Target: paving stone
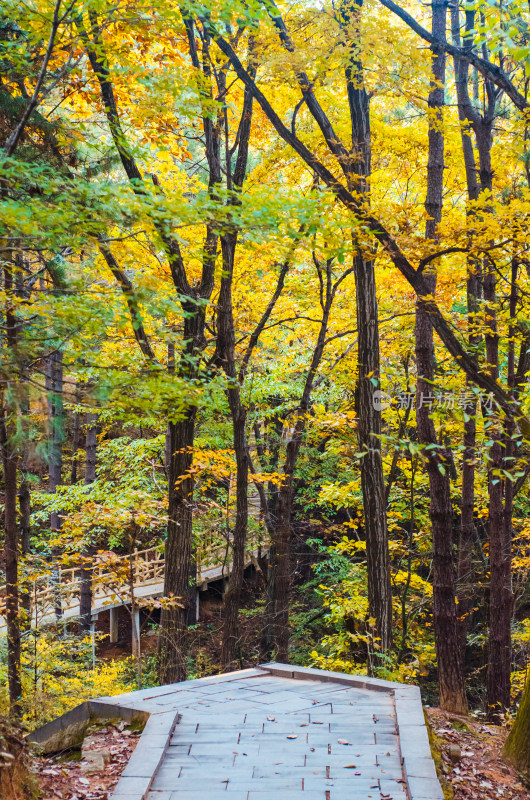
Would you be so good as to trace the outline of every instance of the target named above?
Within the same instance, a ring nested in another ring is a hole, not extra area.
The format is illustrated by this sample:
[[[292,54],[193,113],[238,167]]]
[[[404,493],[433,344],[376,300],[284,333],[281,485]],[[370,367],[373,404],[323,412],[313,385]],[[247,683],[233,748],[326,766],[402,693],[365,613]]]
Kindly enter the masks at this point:
[[[164,756],[164,752],[163,748],[141,748],[138,746],[131,756],[122,774],[127,777],[150,777],[154,775],[161,761]]]
[[[282,791],[281,796],[276,799],[278,800],[325,800],[325,792],[304,790],[303,795],[300,789],[299,791]],[[264,794],[270,790],[266,789],[260,789],[258,786],[258,789],[251,788],[248,794],[248,800],[263,800]],[[229,794],[224,800],[232,800]],[[346,800],[352,800],[351,794]],[[335,796],[334,796],[329,800],[335,800]],[[354,800],[362,800],[361,798],[357,798]],[[337,800],[342,800],[342,798],[337,798]],[[178,800],[176,797],[174,800]]]
[[[171,800],[171,791],[158,791],[149,791],[146,797],[146,800]]]
[[[169,796],[169,800],[247,800],[248,795],[248,791],[244,790],[244,791],[239,790],[235,792],[227,792],[226,788],[220,791],[204,789],[199,791],[195,790],[174,792]]]
[[[427,797],[431,800],[444,800],[444,796],[437,778],[430,778],[407,776],[408,784],[410,793],[412,800],[415,800],[420,797]]]
[[[419,758],[409,757],[411,758],[406,758],[404,763],[406,774],[412,777],[423,777],[437,780],[437,776],[435,766],[431,758]]]
[[[151,778],[139,777],[124,777],[126,776],[120,778],[112,794],[112,800],[122,800],[122,798],[127,798],[127,800],[141,800],[145,794],[151,787]]]

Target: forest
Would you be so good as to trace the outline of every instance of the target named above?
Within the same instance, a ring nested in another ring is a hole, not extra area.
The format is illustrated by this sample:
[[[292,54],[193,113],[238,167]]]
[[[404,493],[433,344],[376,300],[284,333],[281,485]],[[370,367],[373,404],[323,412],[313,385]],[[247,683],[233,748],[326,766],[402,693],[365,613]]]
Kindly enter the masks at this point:
[[[530,384],[530,11],[521,0],[402,0],[152,0],[4,0],[0,12],[0,571],[0,718],[31,730],[85,700],[276,661],[420,685],[425,704],[503,727],[505,759],[523,776],[530,776]]]

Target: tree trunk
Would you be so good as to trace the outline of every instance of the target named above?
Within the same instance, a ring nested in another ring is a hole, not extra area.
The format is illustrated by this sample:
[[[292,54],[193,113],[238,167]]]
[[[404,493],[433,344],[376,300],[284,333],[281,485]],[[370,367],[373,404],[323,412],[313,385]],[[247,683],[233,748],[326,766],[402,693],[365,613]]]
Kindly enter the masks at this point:
[[[177,422],[170,422],[168,426],[170,459],[169,466],[168,509],[168,528],[165,553],[165,566],[164,595],[172,599],[173,605],[162,609],[161,619],[159,679],[162,684],[176,682],[186,679],[186,664],[184,648],[184,637],[187,626],[189,599],[190,566],[192,557],[193,487],[192,465],[196,408],[189,408],[185,418]]]
[[[19,717],[21,710],[21,653],[19,607],[19,578],[18,574],[19,540],[17,522],[17,469],[18,455],[14,444],[17,426],[16,421],[17,408],[12,399],[13,387],[9,378],[6,382],[6,390],[0,410],[0,443],[4,473],[4,525],[5,529],[4,550],[6,581],[7,658],[10,711],[11,717]],[[4,285],[6,298],[5,321],[5,341],[9,351],[8,364],[16,363],[17,353],[17,320],[13,302],[13,272],[10,264],[6,261],[4,265]]]
[[[18,494],[20,521],[20,548],[23,556],[29,554],[30,548],[30,541],[31,525],[30,521],[31,507],[31,495],[28,477],[28,450],[27,446],[29,434],[30,416],[30,410],[29,395],[26,370],[24,365],[21,371],[23,378],[21,382],[21,396],[20,409],[22,421],[23,437],[22,451],[20,461],[20,480]],[[29,612],[29,595],[27,609]]]
[[[459,631],[462,652],[464,657],[473,603],[474,577],[472,557],[475,534],[474,510],[475,500],[474,490],[476,446],[476,423],[477,403],[473,399],[465,409],[463,443],[464,447],[462,473],[461,519],[459,534],[457,584]],[[459,119],[461,124],[461,139],[467,187],[468,201],[475,202],[480,194],[472,137],[471,124],[474,112],[469,95],[468,81],[469,63],[454,58],[454,67]],[[480,345],[481,337],[477,330],[480,290],[480,261],[473,256],[467,259],[467,305],[469,350],[472,354]],[[461,47],[460,28],[460,11],[457,5],[450,9],[453,45]],[[466,13],[466,32],[464,41],[466,48],[472,45],[470,38],[474,20],[474,11]],[[475,212],[471,205],[467,213],[469,224],[469,240],[472,245],[474,235],[471,222]],[[471,389],[473,385],[466,378],[466,388]]]
[[[81,414],[78,412],[74,412],[74,416],[72,440],[72,449],[71,472],[70,481],[73,486],[77,482],[78,462],[77,454],[79,448],[81,424]],[[75,391],[75,397],[76,403],[80,403],[80,392],[78,384]]]
[[[489,512],[488,516],[490,572],[489,623],[487,685],[487,708],[489,717],[495,721],[510,705],[511,661],[511,619],[512,605],[511,576],[511,502],[509,506],[509,519],[505,518],[503,506],[503,485],[500,472],[504,466],[502,434],[499,428],[499,420],[490,418],[490,438],[494,441],[489,451],[488,484]],[[495,307],[496,295],[496,278],[493,266],[488,264],[484,277],[484,298],[486,302],[486,355],[491,377],[498,381],[499,370],[498,335]]]
[[[378,313],[374,262],[359,251],[355,253],[353,262],[356,292],[358,382],[356,395],[357,427],[359,450],[363,455],[360,461],[361,482],[366,539],[369,616],[375,619],[375,631],[368,652],[368,670],[371,675],[378,666],[384,666],[392,646],[392,597],[384,480],[381,450],[381,407],[375,400],[374,391],[380,387],[380,359]],[[363,66],[360,57],[360,17],[363,0],[343,0],[339,7],[339,22],[350,51],[350,58],[345,70],[352,135],[352,158],[348,173],[348,187],[364,197],[365,203],[369,204],[369,187],[371,172],[370,98],[365,88]]]
[[[234,529],[232,547],[232,566],[228,588],[224,598],[224,622],[221,661],[224,668],[228,669],[236,655],[236,648],[238,637],[238,621],[244,574],[244,562],[248,522],[248,451],[246,443],[246,409],[242,406],[239,397],[239,389],[228,390],[238,397],[230,400],[233,422],[233,441],[236,460],[236,519]]]
[[[80,583],[80,619],[82,631],[89,632],[92,621],[92,571],[93,567],[91,562],[94,554],[93,542],[90,541],[91,532],[87,531],[87,539],[84,544],[84,548],[81,554]],[[97,453],[97,413],[87,413],[86,418],[85,449],[85,485],[91,485],[96,479]]]
[[[429,316],[419,304],[416,311],[415,334],[415,346],[417,371],[416,412],[418,438],[424,449],[430,488],[430,516],[433,546],[433,615],[441,708],[458,713],[465,713],[467,706],[464,685],[455,594],[456,590],[454,566],[453,527],[453,516],[450,491],[449,460],[438,443],[434,424],[429,412],[432,402],[435,374],[435,357],[433,329]],[[443,115],[445,76],[445,54],[433,51],[431,88],[429,96],[429,146],[427,176],[427,190],[425,206],[428,217],[426,225],[426,239],[435,242],[442,213],[444,155]],[[446,2],[437,2],[432,5],[432,33],[443,41],[446,35]],[[436,273],[432,271],[424,276],[433,294],[436,287]]]
[[[251,349],[244,354],[246,361],[239,373],[236,367],[235,334],[232,295],[234,267],[238,236],[237,231],[221,236],[223,267],[219,298],[217,355],[230,382],[226,392],[232,418],[234,451],[236,460],[236,518],[232,546],[232,566],[227,593],[224,598],[224,622],[221,661],[224,667],[228,668],[236,653],[238,619],[244,575],[244,564],[248,525],[248,486],[249,458],[247,442],[247,410],[241,400],[241,390]],[[234,207],[241,204],[239,195],[246,177],[248,162],[248,150],[252,124],[253,98],[249,92],[245,90],[238,132],[238,142],[237,156],[233,173],[231,168],[232,154],[228,145],[228,123],[225,115],[225,153],[228,190],[232,192],[230,202]],[[223,96],[226,90],[226,73],[223,72],[219,90]],[[251,337],[254,347],[261,330],[256,329]],[[249,49],[252,54],[253,42],[252,37],[249,42]],[[255,68],[251,65],[251,69],[255,75]]]
[[[506,742],[504,750],[504,754],[513,765],[517,771],[528,774],[530,773],[530,673],[527,678],[523,693],[516,716]]]
[[[476,587],[475,574],[473,567],[473,550],[476,532],[474,515],[475,503],[474,483],[475,479],[476,439],[476,425],[477,403],[475,398],[464,408],[464,419],[461,510],[458,550],[457,581],[458,613],[458,625],[461,651],[464,664],[467,642],[467,635],[470,625]],[[477,258],[468,258],[467,267],[467,297],[468,339],[470,352],[477,351],[481,338],[476,329],[478,316],[480,292],[479,263]],[[471,390],[473,385],[466,378],[466,389]],[[469,390],[468,396],[473,396]]]
[[[14,410],[8,406],[2,409],[3,418],[0,423],[0,434],[3,460],[5,493],[4,508],[5,542],[4,548],[6,579],[7,660],[8,664],[8,680],[11,717],[18,717],[21,711],[20,704],[22,691],[20,667],[21,654],[20,649],[19,601],[18,574],[18,558],[17,499],[17,456],[12,444],[14,432],[14,425],[12,417]]]
[[[63,377],[62,354],[59,350],[47,356],[45,365],[46,373],[46,388],[48,395],[49,443],[48,457],[49,463],[49,492],[53,494],[61,483],[62,465],[63,421]],[[55,545],[52,549],[53,564],[51,571],[51,582],[54,590],[55,600],[55,615],[58,620],[62,615],[61,588],[60,568],[58,562],[61,554],[59,548]],[[59,512],[55,511],[50,514],[50,526],[52,533],[60,531],[61,523],[61,517]]]
[[[289,607],[291,574],[290,563],[290,547],[292,511],[294,499],[294,474],[306,426],[306,420],[310,407],[312,393],[316,374],[320,366],[325,347],[330,313],[338,284],[343,281],[344,275],[333,285],[332,274],[332,259],[327,260],[324,268],[313,251],[313,259],[318,272],[322,289],[321,300],[322,315],[319,329],[297,414],[293,433],[287,444],[281,485],[279,492],[275,519],[271,519],[272,544],[275,552],[274,599],[271,603],[274,636],[275,660],[289,664]]]
[[[359,451],[364,454],[360,462],[361,481],[366,539],[369,613],[376,621],[374,647],[370,646],[368,664],[371,674],[379,666],[384,666],[384,656],[389,654],[392,646],[392,598],[386,517],[385,491],[381,451],[381,406],[374,401],[375,380],[379,387],[380,369],[380,358],[378,324],[378,309],[373,261],[368,263],[361,255],[354,255],[355,268],[358,346],[357,429]]]
[[[241,401],[240,391],[235,362],[235,338],[232,299],[232,285],[235,253],[237,244],[237,233],[225,235],[220,239],[223,258],[223,274],[219,299],[218,324],[218,355],[231,384],[226,392],[232,418],[234,451],[236,460],[236,517],[232,545],[232,565],[227,592],[224,597],[224,621],[221,660],[224,669],[228,669],[234,659],[238,634],[238,620],[244,573],[244,560],[248,523],[248,451],[246,437],[247,412]]]
[[[62,447],[64,435],[63,422],[63,375],[62,354],[59,350],[46,357],[46,388],[48,395],[49,442],[49,492],[53,494],[62,481]],[[50,523],[52,530],[58,530],[60,526],[60,515],[56,512],[52,512]]]

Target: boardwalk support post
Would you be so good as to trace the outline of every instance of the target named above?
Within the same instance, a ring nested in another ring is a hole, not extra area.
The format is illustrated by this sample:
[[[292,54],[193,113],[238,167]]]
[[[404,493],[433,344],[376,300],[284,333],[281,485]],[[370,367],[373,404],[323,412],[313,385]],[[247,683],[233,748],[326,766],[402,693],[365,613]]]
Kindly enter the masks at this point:
[[[114,644],[118,642],[118,607],[110,607],[109,633],[110,643]]]

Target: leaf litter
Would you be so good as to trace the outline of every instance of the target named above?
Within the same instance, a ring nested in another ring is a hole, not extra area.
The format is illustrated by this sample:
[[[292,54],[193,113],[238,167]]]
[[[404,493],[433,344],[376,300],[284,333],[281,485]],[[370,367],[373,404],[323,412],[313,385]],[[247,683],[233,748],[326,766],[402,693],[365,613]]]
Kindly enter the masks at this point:
[[[139,740],[139,732],[109,726],[90,734],[94,750],[105,751],[110,755],[110,762],[101,770],[83,774],[83,768],[87,766],[83,759],[75,759],[75,752],[68,760],[68,753],[35,758],[34,768],[40,788],[39,800],[108,800],[133,752]]]
[[[442,768],[445,778],[452,786],[455,800],[530,800],[530,790],[521,783],[515,771],[502,757],[502,750],[507,734],[505,726],[486,725],[471,718],[448,714],[437,708],[427,708],[427,712],[430,722],[442,748]],[[452,761],[448,752],[450,745],[459,745],[462,755],[456,764]]]

